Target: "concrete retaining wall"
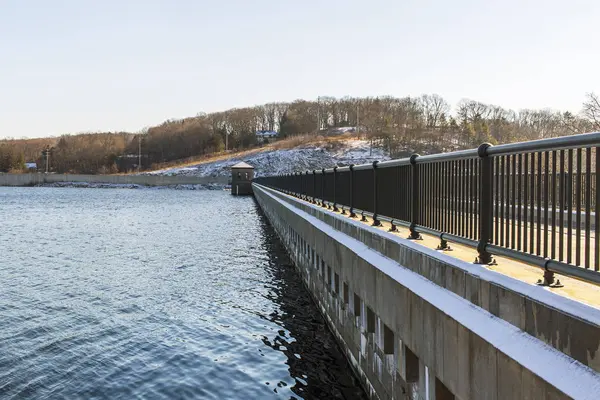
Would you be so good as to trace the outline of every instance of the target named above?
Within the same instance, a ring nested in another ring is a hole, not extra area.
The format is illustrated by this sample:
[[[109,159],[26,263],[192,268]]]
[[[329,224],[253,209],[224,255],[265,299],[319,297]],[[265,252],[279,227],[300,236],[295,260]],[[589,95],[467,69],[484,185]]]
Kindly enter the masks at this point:
[[[216,183],[221,184],[227,184],[230,177],[199,177],[177,176],[145,175],[88,175],[66,174],[53,174],[31,173],[29,174],[0,174],[0,186],[31,186],[46,183],[71,182],[103,183],[112,184],[134,184],[152,186],[185,185],[208,184]]]
[[[600,388],[600,376],[594,370],[598,365],[598,310],[582,305],[564,304],[572,313],[559,309],[552,293],[532,293],[532,285],[523,286],[525,293],[507,281],[491,282],[485,274],[470,273],[468,265],[435,252],[422,252],[400,239],[349,219],[342,218],[325,210],[255,184],[255,197],[288,249],[297,268],[371,398],[392,399],[416,398],[427,399],[561,399],[572,398],[595,399]],[[579,318],[579,313],[585,313],[588,318]]]

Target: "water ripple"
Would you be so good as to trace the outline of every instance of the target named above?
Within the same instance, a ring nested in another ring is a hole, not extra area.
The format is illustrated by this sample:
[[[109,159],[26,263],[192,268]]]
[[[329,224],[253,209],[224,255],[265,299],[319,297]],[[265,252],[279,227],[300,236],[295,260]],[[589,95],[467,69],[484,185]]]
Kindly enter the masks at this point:
[[[0,288],[0,397],[10,399],[134,399],[315,398],[342,399],[365,398],[269,224],[251,198],[236,198],[220,191],[134,191],[52,188],[0,188]]]

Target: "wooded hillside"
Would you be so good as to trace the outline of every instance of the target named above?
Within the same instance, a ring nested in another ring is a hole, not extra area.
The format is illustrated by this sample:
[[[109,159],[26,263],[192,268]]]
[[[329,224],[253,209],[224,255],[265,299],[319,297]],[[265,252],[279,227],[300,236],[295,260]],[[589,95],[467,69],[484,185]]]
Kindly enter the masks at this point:
[[[77,173],[114,173],[119,171],[119,156],[137,154],[140,139],[143,156],[143,167],[148,168],[155,164],[223,151],[225,148],[239,150],[261,145],[255,134],[257,130],[278,130],[283,137],[309,133],[316,134],[333,127],[358,127],[359,132],[387,150],[392,157],[414,151],[424,154],[475,147],[483,142],[504,143],[595,131],[600,131],[600,98],[591,92],[586,97],[579,114],[548,109],[516,111],[471,100],[463,100],[453,108],[446,100],[436,94],[401,98],[391,97],[343,98],[321,97],[316,101],[299,100],[289,103],[280,102],[207,114],[201,113],[193,117],[177,120],[168,120],[161,124],[135,133],[121,132],[106,132],[90,134],[64,135],[58,138],[49,138],[0,141],[0,172],[25,170],[24,162],[35,161],[41,167],[45,162],[42,156],[42,149],[53,147],[50,162],[50,171]]]

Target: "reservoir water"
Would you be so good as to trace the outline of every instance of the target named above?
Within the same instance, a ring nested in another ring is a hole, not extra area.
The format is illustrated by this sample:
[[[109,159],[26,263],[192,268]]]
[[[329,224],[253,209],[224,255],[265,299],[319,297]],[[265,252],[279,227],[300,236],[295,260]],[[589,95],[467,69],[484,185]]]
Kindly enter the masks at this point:
[[[0,188],[0,399],[259,399],[278,398],[361,399],[365,396],[271,227],[251,197],[237,198],[224,191],[151,189]]]

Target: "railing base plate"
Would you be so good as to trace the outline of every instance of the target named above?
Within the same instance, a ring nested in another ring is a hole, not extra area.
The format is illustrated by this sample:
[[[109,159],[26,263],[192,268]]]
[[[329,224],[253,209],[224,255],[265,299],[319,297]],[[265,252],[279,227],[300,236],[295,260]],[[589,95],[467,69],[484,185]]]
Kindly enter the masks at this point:
[[[494,265],[498,265],[496,259],[494,258],[487,262],[485,262],[479,257],[477,257],[474,262],[475,264],[492,266]]]
[[[543,279],[539,279],[537,282],[537,285],[552,288],[558,288],[563,287],[565,286],[561,283],[559,279],[555,279],[554,272],[550,271],[551,270],[546,269],[543,275]]]

